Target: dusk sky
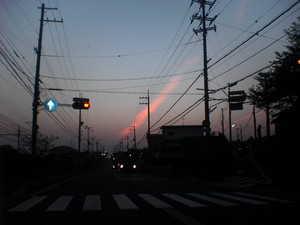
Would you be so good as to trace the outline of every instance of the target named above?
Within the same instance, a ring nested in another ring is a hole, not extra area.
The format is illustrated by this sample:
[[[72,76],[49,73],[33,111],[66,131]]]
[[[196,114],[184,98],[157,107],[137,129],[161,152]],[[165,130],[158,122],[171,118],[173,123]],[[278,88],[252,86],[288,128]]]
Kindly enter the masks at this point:
[[[83,125],[82,129],[83,139],[87,138],[86,126],[90,127],[90,137],[101,139],[101,143],[109,150],[119,143],[120,139],[127,135],[133,138],[133,133],[128,126],[136,125],[137,142],[147,133],[147,105],[140,105],[149,88],[151,111],[151,125],[156,124],[151,130],[155,133],[160,132],[158,128],[164,125],[201,125],[204,118],[204,106],[203,102],[188,114],[168,123],[172,119],[187,109],[203,96],[204,92],[198,89],[204,88],[202,75],[175,106],[161,119],[161,118],[189,87],[203,70],[202,34],[195,35],[192,30],[198,27],[199,21],[195,20],[190,26],[191,16],[199,10],[199,4],[195,3],[190,7],[191,0],[40,0],[0,0],[0,123],[0,134],[13,134],[17,132],[17,125],[21,126],[22,134],[31,132],[32,110],[33,97],[29,90],[33,90],[33,82],[35,73],[36,57],[34,49],[38,44],[39,23],[42,3],[47,7],[57,7],[57,10],[47,10],[45,18],[59,20],[63,19],[63,23],[44,23],[41,71],[41,90],[40,97],[42,102],[49,98],[53,98],[60,104],[73,104],[72,98],[81,95],[90,99],[91,107],[82,113]],[[212,65],[209,70],[209,88],[215,90],[224,87],[229,83],[237,81],[269,65],[275,58],[275,51],[283,51],[288,44],[283,30],[288,29],[300,14],[298,4],[273,22],[272,21],[297,1],[293,0],[217,0],[210,11],[209,18],[218,15],[214,23],[218,29],[207,33],[208,66]],[[59,106],[55,112],[40,111],[38,117],[39,130],[41,134],[60,136],[54,145],[65,145],[77,148],[78,118],[78,111],[70,107]],[[221,131],[221,108],[228,109],[228,103],[221,100],[226,98],[227,89],[211,95],[210,105],[213,110],[210,115],[212,131]],[[243,110],[232,112],[232,122],[243,129],[243,138],[248,139],[253,133],[252,106],[246,103]],[[231,90],[249,90],[255,83],[253,75],[234,86]],[[17,137],[1,135],[0,144],[9,144],[16,146]],[[257,110],[257,124],[261,124],[265,136],[265,116],[263,111]],[[224,110],[226,134],[228,138],[228,110]],[[258,34],[230,54],[229,53],[259,30]],[[3,53],[7,55],[6,59],[12,60],[16,66],[14,72],[5,59]],[[233,129],[233,140],[237,132]],[[23,81],[29,89],[21,85]],[[86,148],[84,139],[82,149]]]

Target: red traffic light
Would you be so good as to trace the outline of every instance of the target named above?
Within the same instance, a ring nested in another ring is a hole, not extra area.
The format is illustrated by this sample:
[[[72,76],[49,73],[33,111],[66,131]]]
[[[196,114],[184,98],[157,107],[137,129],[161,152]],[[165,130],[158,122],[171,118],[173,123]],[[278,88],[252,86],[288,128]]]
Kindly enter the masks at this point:
[[[89,109],[90,107],[90,103],[88,102],[84,102],[83,105],[84,110],[85,109]]]
[[[79,99],[75,99],[78,101],[75,101],[72,105],[73,109],[83,109],[88,110],[90,107],[89,99],[83,99],[83,101],[79,101],[82,99],[77,100]]]

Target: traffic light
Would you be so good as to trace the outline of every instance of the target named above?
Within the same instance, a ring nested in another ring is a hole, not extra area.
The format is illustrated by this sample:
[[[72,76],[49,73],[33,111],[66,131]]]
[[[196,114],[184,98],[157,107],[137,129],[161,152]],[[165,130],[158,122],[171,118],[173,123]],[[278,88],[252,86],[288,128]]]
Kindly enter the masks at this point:
[[[90,107],[89,99],[85,98],[73,98],[74,103],[72,105],[73,109],[81,109],[88,110]]]
[[[84,102],[83,105],[84,110],[85,109],[89,109],[90,107],[90,103],[88,102]]]

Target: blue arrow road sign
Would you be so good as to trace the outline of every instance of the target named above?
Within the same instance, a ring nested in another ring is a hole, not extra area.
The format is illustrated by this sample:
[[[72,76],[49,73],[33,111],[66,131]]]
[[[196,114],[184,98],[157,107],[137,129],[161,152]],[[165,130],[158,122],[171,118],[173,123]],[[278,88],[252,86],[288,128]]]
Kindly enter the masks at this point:
[[[47,111],[51,112],[56,110],[57,106],[57,102],[53,99],[47,99],[44,103],[44,107]]]

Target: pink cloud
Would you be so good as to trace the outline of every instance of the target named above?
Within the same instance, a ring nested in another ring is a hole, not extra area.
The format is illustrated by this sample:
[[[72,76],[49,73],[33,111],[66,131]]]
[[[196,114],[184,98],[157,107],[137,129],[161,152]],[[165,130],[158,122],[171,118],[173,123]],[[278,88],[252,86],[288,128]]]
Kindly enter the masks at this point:
[[[178,83],[180,76],[175,76],[175,77],[171,79],[171,80],[164,89],[160,92],[159,96],[150,103],[150,114],[154,112],[167,98],[167,94],[171,93],[176,87],[178,84]],[[134,117],[136,118],[135,119],[133,123],[129,125],[131,126],[135,125],[136,129],[137,128],[143,124],[146,120],[148,115],[148,108],[146,107]],[[119,133],[119,137],[121,137],[129,135],[129,126],[125,128]]]
[[[246,12],[247,14],[247,9],[249,1],[250,0],[242,0],[242,2],[241,0],[237,6],[237,11],[236,18],[238,22],[240,22],[244,20],[245,20]]]

